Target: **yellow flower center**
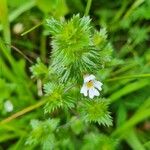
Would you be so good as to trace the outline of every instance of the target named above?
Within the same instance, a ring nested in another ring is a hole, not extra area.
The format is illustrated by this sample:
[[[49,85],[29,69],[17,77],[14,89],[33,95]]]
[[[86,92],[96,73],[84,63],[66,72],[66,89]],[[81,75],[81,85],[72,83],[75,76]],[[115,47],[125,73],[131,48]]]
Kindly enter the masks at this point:
[[[93,81],[90,81],[86,83],[86,86],[89,88],[93,87]]]

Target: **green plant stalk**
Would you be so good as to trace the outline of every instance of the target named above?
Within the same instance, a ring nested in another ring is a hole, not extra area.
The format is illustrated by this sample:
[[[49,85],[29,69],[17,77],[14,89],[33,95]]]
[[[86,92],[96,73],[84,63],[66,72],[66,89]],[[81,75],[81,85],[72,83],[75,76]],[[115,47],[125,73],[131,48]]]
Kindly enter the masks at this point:
[[[134,67],[138,65],[134,63],[130,63],[132,64],[129,64],[125,66],[123,66],[119,69],[111,73],[111,75],[112,77],[124,72],[129,70]],[[111,81],[111,79],[107,79],[110,81]]]
[[[87,3],[85,11],[85,14],[83,15],[87,16],[89,13],[91,7],[92,1],[93,0],[88,0]]]
[[[12,124],[5,124],[3,125],[2,126],[1,124],[0,129],[9,131],[14,132],[19,135],[21,135],[19,136],[23,135],[27,133],[24,131],[25,130],[19,129]]]
[[[5,46],[3,41],[0,37],[0,51],[4,54],[5,58],[6,58],[12,67],[13,68],[15,68],[14,63],[15,65],[15,62],[10,53],[8,53],[6,46]]]
[[[112,134],[112,136],[120,136],[124,134],[125,132],[126,131],[134,126],[138,123],[149,117],[150,117],[150,109],[145,107],[147,107],[146,103],[147,104],[149,105],[150,103],[150,99],[149,97],[146,101],[137,111],[126,123],[119,128],[116,129]]]
[[[10,28],[8,17],[8,11],[7,4],[7,0],[0,0],[0,20],[2,24],[4,30],[3,31],[3,36],[6,43],[10,44],[11,43]],[[9,51],[11,50],[9,49],[8,49]]]
[[[137,110],[137,113],[139,113],[146,109],[149,109],[150,105],[150,97],[145,101],[144,102],[141,107]]]
[[[23,36],[27,34],[37,28],[43,24],[43,22],[42,22],[38,24],[26,31],[21,34],[21,36]]]
[[[112,25],[114,22],[118,22],[118,21],[124,12],[128,4],[126,0],[123,0],[122,5],[120,9],[115,16],[112,22]],[[116,23],[115,26],[117,26]]]
[[[133,92],[142,88],[148,85],[149,85],[149,84],[148,80],[139,80],[141,81],[137,81],[133,83],[131,83],[127,85],[121,89],[114,93],[109,97],[110,101],[110,103],[117,101],[117,100],[123,96]]]
[[[124,137],[126,138],[124,138],[128,144],[132,147],[133,150],[145,150],[144,146],[142,144],[139,140],[134,130],[132,128],[130,131],[129,129],[127,136]]]
[[[10,70],[0,56],[0,66],[1,70],[0,71],[2,71],[2,75],[5,75],[5,78],[9,80],[10,81],[14,81],[15,83],[15,79],[16,80],[14,75],[13,74]]]
[[[45,103],[49,100],[48,99],[44,99],[40,101],[35,104],[31,105],[32,106],[27,107],[24,109],[16,113],[5,119],[0,122],[0,125],[6,124],[7,123],[25,114],[31,111],[33,111],[33,110],[42,106],[45,104],[47,104]],[[76,84],[72,85],[70,87],[66,88],[67,89],[63,92],[65,93],[74,87]]]
[[[44,62],[46,58],[46,37],[47,36],[43,35],[43,32],[41,36],[40,47],[41,57]]]
[[[18,150],[22,149],[22,144],[23,146],[26,140],[26,136],[22,135],[24,136],[20,137],[20,138],[14,145],[14,150]],[[27,149],[30,150],[32,149]]]
[[[17,138],[19,136],[16,134],[6,134],[0,137],[0,143],[4,142],[5,141],[6,141]]]
[[[141,5],[145,0],[136,0],[129,9],[124,16],[123,19],[126,19],[133,11],[135,9]]]
[[[133,78],[137,79],[135,78],[141,78],[150,77],[150,76],[149,72],[148,74],[144,74],[134,75],[127,76],[117,77],[105,80],[108,82],[112,82],[117,80],[128,79],[135,79]]]
[[[8,16],[9,22],[12,22],[14,20],[23,13],[28,10],[35,6],[36,2],[35,0],[31,0],[33,1],[29,1],[22,5],[18,8],[11,12],[11,14],[9,14],[9,18]],[[0,26],[0,31],[3,29],[1,25]]]
[[[35,6],[36,2],[35,0],[31,0],[33,1],[28,1],[19,7],[17,8],[19,9],[16,9],[11,13],[9,17],[9,21],[12,22],[14,20],[23,13],[27,11],[28,10],[29,10],[33,7]]]
[[[0,122],[0,125],[2,125],[11,121],[14,119],[27,113],[43,105],[47,102],[47,99],[43,100],[42,100],[33,105],[30,106],[20,111],[9,117],[5,119]]]
[[[112,135],[113,136],[120,136],[125,133],[128,129],[133,127],[134,126],[138,123],[149,117],[150,117],[150,110],[144,110],[143,112],[135,114],[132,118],[127,121],[127,123],[122,126],[114,131]]]
[[[11,55],[7,50],[7,48],[4,44],[2,40],[0,38],[0,50],[6,59],[7,61],[8,59],[9,64],[10,64],[15,75],[19,77],[21,76],[18,76],[18,72],[16,70],[16,63],[17,63]],[[25,86],[28,94],[32,97],[30,98],[33,98],[33,94],[28,87],[29,85],[30,84],[25,81],[23,80],[20,82],[24,83],[20,85],[23,86]],[[16,78],[16,82],[20,81],[18,80],[20,78]]]

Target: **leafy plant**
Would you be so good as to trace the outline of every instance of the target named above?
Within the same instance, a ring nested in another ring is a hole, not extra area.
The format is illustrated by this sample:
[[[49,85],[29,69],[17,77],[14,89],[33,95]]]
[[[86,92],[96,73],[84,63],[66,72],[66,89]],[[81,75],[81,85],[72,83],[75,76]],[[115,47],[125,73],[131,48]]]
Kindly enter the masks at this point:
[[[1,0],[0,3],[0,150],[32,150],[36,149],[43,150],[55,149],[74,150],[78,149],[85,150],[94,150],[98,149],[105,150],[124,150],[128,149],[139,150],[148,150],[150,146],[150,134],[149,130],[150,104],[149,90],[150,86],[150,57],[149,40],[150,0],[131,0],[115,1],[108,0],[104,1],[98,0],[31,0],[15,0],[11,1],[5,0]],[[19,32],[15,30],[21,28]]]

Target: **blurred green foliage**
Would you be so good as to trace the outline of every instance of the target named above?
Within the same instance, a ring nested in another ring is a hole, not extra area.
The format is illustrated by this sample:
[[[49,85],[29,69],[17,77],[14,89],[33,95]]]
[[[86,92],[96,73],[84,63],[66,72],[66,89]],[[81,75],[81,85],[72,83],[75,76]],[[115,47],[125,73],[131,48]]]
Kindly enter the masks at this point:
[[[106,104],[104,99],[100,98],[96,101],[88,101],[85,99],[80,101],[79,92],[79,87],[73,88],[72,90],[68,89],[63,98],[60,94],[68,87],[73,86],[70,82],[65,87],[61,85],[54,87],[53,81],[57,80],[57,76],[53,72],[52,68],[48,65],[52,60],[50,59],[52,48],[50,44],[52,40],[48,26],[44,23],[45,19],[53,18],[58,20],[61,16],[63,20],[64,15],[67,21],[75,14],[84,15],[87,3],[87,0],[0,0],[0,150],[17,150],[46,149],[66,149],[73,150],[75,149],[94,150],[98,149],[103,150],[111,150],[115,149],[122,150],[130,149],[137,150],[150,150],[150,90],[150,56],[149,39],[150,29],[149,25],[150,19],[150,0],[124,0],[120,1],[116,0],[112,1],[93,0],[89,14],[92,24],[98,32],[94,31],[93,42],[99,47],[106,37],[111,44],[104,46],[101,61],[110,60],[110,55],[104,54],[107,50],[111,55],[113,47],[113,60],[102,65],[102,69],[98,69],[97,77],[103,81],[103,88],[102,97],[106,97]],[[105,120],[110,126],[113,118],[113,125],[109,127],[101,126],[101,113],[105,113],[101,109],[101,105],[105,105],[106,111],[108,106],[111,114],[107,111],[108,115],[104,118],[104,124]],[[11,112],[6,112],[4,103],[8,100],[11,101],[15,109]],[[37,25],[39,27],[21,37],[21,33],[26,31]],[[30,62],[21,54],[18,53],[18,49],[31,60]],[[76,107],[76,100],[70,98],[74,94],[79,102]],[[90,111],[93,115],[86,119]],[[19,30],[18,23],[22,24],[21,30]],[[46,97],[41,96],[43,92],[46,93]],[[55,93],[52,92],[48,89],[55,89]],[[42,84],[44,84],[44,92],[42,89]],[[84,35],[80,35],[80,38],[84,37]],[[94,121],[99,119],[98,123]],[[60,118],[59,121],[55,118]]]

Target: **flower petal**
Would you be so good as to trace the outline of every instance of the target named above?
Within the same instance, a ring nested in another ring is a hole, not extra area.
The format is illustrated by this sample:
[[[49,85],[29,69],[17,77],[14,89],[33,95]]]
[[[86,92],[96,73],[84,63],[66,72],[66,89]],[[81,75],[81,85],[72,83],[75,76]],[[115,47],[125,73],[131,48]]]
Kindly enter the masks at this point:
[[[89,80],[94,80],[96,77],[95,76],[91,74],[92,75],[85,76],[84,79],[84,83],[91,81]]]
[[[88,90],[85,84],[84,84],[81,89],[80,92],[81,93],[85,95],[83,96],[87,96],[89,94],[87,92]]]
[[[13,110],[13,105],[11,101],[9,100],[8,100],[4,103],[4,107],[7,112],[12,112]]]
[[[89,98],[93,99],[95,95],[95,93],[94,88],[90,88],[92,89],[89,89]]]
[[[94,88],[93,91],[95,96],[99,96],[100,94],[98,90]]]
[[[95,79],[94,84],[94,86],[99,90],[101,91],[102,90],[101,86],[103,85],[100,81],[96,81]]]

